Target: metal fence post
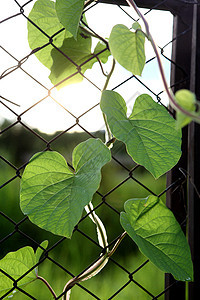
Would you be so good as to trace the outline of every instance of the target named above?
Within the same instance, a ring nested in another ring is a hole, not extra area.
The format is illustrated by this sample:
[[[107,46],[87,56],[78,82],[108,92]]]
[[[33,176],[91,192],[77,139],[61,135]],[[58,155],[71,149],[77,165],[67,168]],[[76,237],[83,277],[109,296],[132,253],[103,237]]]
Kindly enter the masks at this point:
[[[194,282],[189,283],[188,294],[188,299],[190,300],[194,299],[200,295],[200,255],[199,257],[200,249],[200,240],[199,229],[200,199],[199,195],[200,185],[199,179],[200,163],[199,151],[200,149],[200,143],[199,139],[200,135],[200,125],[195,123],[190,123],[188,130],[188,173],[190,177],[188,184],[188,238],[191,249],[193,262],[194,266]],[[190,88],[196,95],[198,100],[200,97],[200,84],[199,86],[200,78],[200,12],[200,8],[198,5],[194,5],[193,10],[192,38],[191,51],[191,73]]]
[[[172,60],[177,64],[172,64],[171,69],[171,84],[173,87],[173,92],[182,88],[189,88],[189,83],[190,61],[191,56],[190,53],[187,53],[188,49],[186,46],[183,51],[182,45],[187,45],[188,41],[191,40],[191,33],[189,30],[186,34],[179,36],[181,33],[188,29],[188,25],[183,22],[182,16],[176,15],[174,18],[173,38],[175,38],[172,47]],[[187,193],[186,186],[184,186],[182,200],[180,197],[178,190],[174,191],[170,190],[167,193],[166,203],[168,207],[172,210],[180,224],[186,219],[186,212],[184,208],[186,204],[186,199]],[[166,288],[170,287],[165,295],[165,300],[185,299],[185,283],[179,282],[177,284],[171,274],[166,274],[165,279],[165,284]],[[167,186],[174,182],[180,175],[179,168],[180,167],[186,170],[187,168],[187,129],[184,129],[182,137],[183,141],[182,146],[182,156],[177,166],[173,169],[167,174]],[[178,67],[180,66],[184,66],[184,70]],[[176,83],[180,82],[180,84]],[[190,13],[191,16],[191,10]]]
[[[194,266],[194,283],[189,283],[189,294],[188,299],[190,300],[194,299],[195,295],[199,295],[200,287],[199,281],[200,275],[200,263],[197,255],[200,249],[200,239],[197,232],[199,221],[198,221],[200,209],[199,197],[195,189],[200,187],[198,180],[198,170],[200,167],[200,160],[198,155],[200,126],[193,123],[183,130],[183,154],[178,166],[187,170],[190,179],[188,185],[188,204],[187,215],[185,215],[184,206],[187,203],[177,203],[177,192],[173,193],[169,192],[167,195],[167,204],[174,213],[181,224],[183,222],[185,217],[188,216],[188,238],[191,249]],[[196,83],[197,83],[200,76],[199,51],[200,47],[198,37],[200,34],[200,20],[199,22],[200,12],[199,8],[196,4],[183,7],[180,14],[175,17],[174,26],[174,37],[177,37],[173,45],[172,59],[176,62],[176,65],[172,66],[171,83],[174,87],[174,91],[183,88],[189,89],[196,93],[199,99],[199,88]],[[165,300],[185,299],[186,295],[185,288],[185,284],[179,282],[166,293]],[[168,185],[178,176],[177,166],[176,169],[172,170],[168,175]],[[175,282],[171,275],[166,275],[166,288]],[[187,188],[185,185],[184,192],[184,199],[187,199]],[[177,65],[184,67],[185,77],[183,72]],[[180,34],[184,31],[184,35]]]

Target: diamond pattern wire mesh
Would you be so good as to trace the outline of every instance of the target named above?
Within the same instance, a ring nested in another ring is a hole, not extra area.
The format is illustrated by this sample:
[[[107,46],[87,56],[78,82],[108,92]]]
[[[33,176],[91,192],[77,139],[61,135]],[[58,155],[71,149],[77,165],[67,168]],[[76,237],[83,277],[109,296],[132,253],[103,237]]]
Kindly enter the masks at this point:
[[[36,152],[46,150],[56,150],[66,157],[68,163],[71,164],[71,151],[79,142],[90,137],[99,137],[104,139],[103,132],[104,128],[99,106],[100,91],[103,85],[101,70],[102,66],[97,62],[92,70],[82,74],[81,69],[85,62],[77,68],[77,72],[84,77],[85,88],[78,84],[66,90],[65,94],[59,94],[47,79],[48,71],[37,60],[33,54],[41,49],[28,50],[27,37],[20,30],[25,28],[27,21],[32,22],[27,17],[35,1],[27,1],[3,0],[1,4],[1,43],[0,47],[1,71],[1,86],[0,105],[1,109],[0,154],[0,222],[1,226],[0,239],[0,254],[1,258],[10,251],[15,251],[21,247],[29,245],[36,249],[44,239],[49,239],[49,246],[38,264],[40,273],[55,287],[58,299],[62,299],[62,289],[67,281],[74,276],[87,270],[93,262],[99,259],[99,255],[103,251],[97,242],[95,229],[86,214],[74,229],[74,234],[71,240],[53,235],[34,226],[21,212],[19,206],[19,182],[23,171],[30,157]],[[164,275],[157,270],[151,263],[139,254],[134,243],[126,236],[116,253],[111,257],[107,266],[95,278],[79,284],[72,288],[72,299],[164,299]],[[164,198],[168,189],[180,189],[180,200],[182,196],[181,189],[185,179],[181,172],[179,178],[171,185],[165,188],[165,178],[161,178],[157,183],[146,173],[142,167],[135,164],[125,152],[122,143],[116,143],[112,151],[112,161],[109,166],[103,169],[102,183],[100,189],[95,194],[93,203],[96,211],[108,229],[108,236],[111,247],[123,231],[119,224],[119,214],[123,207],[123,202],[129,198],[138,197],[145,197],[150,194],[158,195]],[[134,76],[117,66],[118,77],[114,76],[108,88],[124,94],[130,109],[136,96],[143,92],[149,93],[157,101],[163,105],[167,104],[160,80],[158,75],[152,74],[153,80],[147,76],[142,77]],[[93,22],[94,28],[88,26],[89,30],[101,35],[95,28],[104,30],[107,25],[105,20],[113,9],[113,17],[117,14],[118,23],[125,20],[129,26],[137,19],[132,10],[122,6],[111,6],[97,1],[87,8],[88,19],[97,17],[100,11],[100,28]],[[0,299],[6,299],[9,293],[16,290],[16,299],[51,299],[51,295],[42,282],[30,284],[30,288],[25,286],[20,286],[20,281],[32,271],[35,266],[20,277],[17,281],[2,270],[0,275],[9,277],[13,282],[13,288]],[[160,49],[164,64],[169,73],[171,46],[173,41],[169,38]],[[156,60],[151,50],[147,56],[146,68],[152,72],[156,72]],[[161,33],[166,25],[160,18],[155,26],[159,26]],[[52,45],[57,33],[55,33],[46,45],[41,45],[41,48]],[[154,10],[147,10],[146,14],[147,18],[153,16]],[[91,92],[92,101],[86,99]],[[76,75],[72,74],[66,81]],[[21,105],[18,108],[14,103]],[[49,135],[44,131],[50,131]],[[112,175],[117,172],[117,176]]]

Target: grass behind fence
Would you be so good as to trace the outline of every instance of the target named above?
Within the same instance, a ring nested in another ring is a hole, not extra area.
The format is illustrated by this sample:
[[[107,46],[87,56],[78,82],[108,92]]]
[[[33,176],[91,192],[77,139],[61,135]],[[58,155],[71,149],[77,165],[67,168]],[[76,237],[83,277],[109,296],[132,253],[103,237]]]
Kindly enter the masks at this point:
[[[54,249],[49,255],[68,270],[75,275],[79,274],[99,256],[100,250],[97,246],[84,237],[79,232],[75,232],[71,240],[66,240]],[[93,278],[81,284],[102,300],[108,299],[125,284],[129,281],[128,274],[122,270],[111,261],[103,271]],[[0,189],[0,211],[2,211],[16,222],[20,221],[24,216],[21,211],[19,205],[19,195],[20,181],[17,177],[2,189]],[[147,259],[142,256],[131,239],[126,237],[114,255],[113,258],[131,273]],[[123,208],[123,204],[127,199],[135,197],[145,197],[149,194],[144,188],[131,179],[111,193],[107,198],[108,203],[120,212]],[[133,279],[149,290],[155,295],[159,294],[164,288],[164,274],[149,262],[148,264],[134,275]],[[58,295],[61,293],[64,285],[71,277],[58,267],[47,259],[39,267],[39,275],[44,276],[52,285]],[[113,161],[110,165],[103,168],[103,178],[101,183],[100,190],[103,193],[110,191],[128,176],[127,172]],[[107,229],[108,237],[110,242],[123,231],[119,222],[119,218],[114,211],[103,204],[96,212],[102,219]],[[39,243],[48,238],[50,247],[61,238],[37,227],[28,220],[27,220],[19,226],[19,229]],[[16,250],[27,245],[36,246],[30,240],[16,233],[13,236],[1,244],[0,257],[3,257],[7,252]],[[113,299],[135,299],[140,300],[153,299],[132,282]],[[155,188],[154,193],[160,193],[165,187],[165,177],[161,178],[154,187],[155,179],[142,168],[135,173],[136,178],[141,181],[148,187]],[[41,282],[33,282],[28,286],[23,288],[37,299],[46,300],[51,299],[51,295],[45,285]],[[97,241],[95,226],[88,217],[79,226],[80,230],[87,233],[89,237]],[[0,240],[14,231],[14,226],[2,216],[0,216],[1,229]],[[14,176],[15,172],[10,166],[1,161],[0,178],[3,181],[8,180]],[[95,299],[77,285],[72,289],[73,299]],[[129,165],[130,161],[119,146],[118,152],[123,160]],[[31,298],[19,292],[18,292],[16,296],[18,300],[27,300]],[[13,156],[14,150],[12,147],[12,153],[7,152],[6,155],[12,161],[17,160]],[[101,198],[96,194],[94,197],[94,205],[100,204]],[[22,157],[27,155],[25,148]],[[77,144],[77,133],[75,137]],[[22,136],[18,140],[23,140]]]
[[[91,279],[80,284],[96,295],[98,299],[105,300],[109,299],[119,289],[129,281],[128,275],[121,271],[110,261],[109,264],[102,272]],[[152,264],[149,263],[134,275],[133,279],[137,281],[153,294],[158,295],[164,288],[164,274]],[[63,287],[67,281],[71,279],[71,277],[66,275],[65,273],[53,264],[49,262],[45,262],[40,268],[40,275],[43,275],[53,287],[58,296],[62,291]],[[121,300],[119,299],[128,300],[132,299],[143,300],[149,300],[153,298],[147,294],[132,282],[112,299]],[[22,288],[26,291],[39,300],[47,300],[51,299],[51,295],[49,291],[42,282],[33,282],[29,286]],[[118,261],[129,270],[133,270],[146,260],[146,258],[138,252],[136,252]],[[95,298],[76,285],[72,290],[72,299],[91,300]],[[63,266],[68,264],[68,260],[65,249],[63,248],[60,254],[63,258]],[[18,291],[16,299],[21,300],[31,299]],[[81,253],[82,258],[88,253],[86,248],[85,253]],[[74,257],[71,263],[75,262],[77,258],[80,259],[80,257]],[[163,295],[158,299],[163,300]]]

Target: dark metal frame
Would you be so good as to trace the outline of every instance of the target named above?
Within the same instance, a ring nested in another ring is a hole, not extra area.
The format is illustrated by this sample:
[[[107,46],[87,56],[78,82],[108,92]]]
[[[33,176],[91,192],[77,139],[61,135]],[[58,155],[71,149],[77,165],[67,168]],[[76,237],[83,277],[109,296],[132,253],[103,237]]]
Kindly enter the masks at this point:
[[[176,282],[170,274],[166,274],[165,279],[165,284],[166,288],[170,287],[165,295],[165,300],[170,300],[185,299],[187,294],[188,300],[196,299],[200,293],[200,233],[199,235],[200,201],[198,193],[200,189],[200,178],[199,174],[200,168],[200,158],[199,154],[200,146],[200,124],[191,123],[188,127],[183,129],[183,136],[182,155],[181,159],[176,167],[167,174],[167,187],[181,176],[179,168],[185,169],[185,174],[188,180],[188,186],[183,191],[184,195],[181,200],[177,190],[173,193],[171,189],[167,194],[167,205],[172,210],[180,224],[184,224],[183,229],[187,233],[192,255],[194,267],[194,282],[188,284],[188,289],[186,289],[186,284],[182,282]],[[163,1],[151,0],[134,0],[139,7],[153,9],[166,10],[171,12],[174,16],[173,36],[174,40],[172,46],[172,61],[176,63],[171,66],[171,84],[174,92],[180,89],[189,89],[195,93],[198,99],[200,99],[200,85],[197,85],[200,81],[200,1],[190,0],[167,0]],[[99,2],[121,5],[127,5],[126,0],[102,0]],[[187,230],[186,227],[186,218],[187,220]]]
[[[169,11],[175,15],[181,15],[182,13],[182,9],[185,8],[191,7],[191,4],[198,3],[198,1],[192,0],[160,0],[162,1],[156,0],[135,0],[135,3],[139,6],[137,7],[152,9],[165,10]],[[123,5],[127,5],[127,4],[126,0],[100,0],[99,2],[112,4]]]

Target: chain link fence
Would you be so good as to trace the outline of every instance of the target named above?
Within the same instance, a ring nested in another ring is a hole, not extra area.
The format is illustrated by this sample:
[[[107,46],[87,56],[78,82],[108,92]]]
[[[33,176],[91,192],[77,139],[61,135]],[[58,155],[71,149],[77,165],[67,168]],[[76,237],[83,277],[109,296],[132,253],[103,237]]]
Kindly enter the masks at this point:
[[[27,39],[27,22],[33,22],[27,17],[35,1],[2,0],[0,6],[0,43],[0,71],[0,121],[1,125],[0,138],[0,252],[1,258],[11,251],[15,251],[24,246],[32,246],[35,250],[43,240],[49,240],[49,245],[38,264],[40,272],[52,284],[57,294],[57,300],[62,298],[62,288],[68,280],[88,269],[99,257],[103,250],[98,244],[93,224],[85,213],[76,227],[71,240],[54,235],[33,225],[21,212],[19,206],[19,186],[21,175],[31,156],[39,151],[54,150],[63,154],[70,165],[72,149],[80,142],[90,137],[104,139],[104,125],[99,105],[100,94],[105,80],[103,73],[109,71],[111,60],[105,67],[100,64],[97,53],[91,59],[97,60],[92,69],[82,73],[81,69],[87,61],[79,65],[72,61],[78,67],[76,72],[64,80],[69,80],[78,74],[84,77],[83,82],[65,87],[58,92],[48,79],[49,72],[36,58],[34,54],[52,44],[57,32],[50,38],[47,44],[31,51]],[[122,143],[117,142],[112,150],[112,162],[103,168],[101,188],[95,194],[93,204],[97,213],[103,221],[108,231],[109,246],[112,246],[123,231],[119,223],[119,213],[123,208],[123,204],[128,198],[145,197],[151,194],[165,198],[167,193],[175,193],[187,216],[186,200],[184,190],[187,184],[187,173],[177,168],[177,176],[166,184],[165,176],[156,181],[140,166],[135,164],[126,153]],[[105,268],[95,277],[72,288],[72,299],[163,299],[176,281],[164,288],[164,275],[139,253],[137,248],[129,237],[125,237]],[[167,107],[167,98],[163,89],[156,63],[156,59],[149,45],[146,46],[147,59],[143,77],[133,76],[118,65],[108,88],[117,91],[125,97],[130,112],[136,97],[142,93],[149,93],[155,100]],[[169,1],[161,1],[150,9],[144,10],[161,53],[163,63],[169,82],[171,65],[175,66],[182,75],[183,79],[173,82],[173,87],[179,88],[190,76],[182,65],[171,59],[172,44],[192,29],[190,23],[185,30],[172,37],[172,29],[173,17],[171,13],[158,10]],[[85,14],[89,25],[85,24],[88,30],[103,39],[108,38],[111,27],[120,22],[130,27],[138,18],[131,9],[122,5],[106,4],[96,1],[86,8]],[[15,290],[17,299],[51,299],[51,295],[42,282],[32,283],[28,286],[21,286],[19,282],[37,266],[35,266],[17,280],[1,270],[0,278],[9,277],[14,287],[0,298],[5,299]],[[186,217],[181,224],[184,230],[187,222]],[[66,60],[70,59],[63,54]]]

